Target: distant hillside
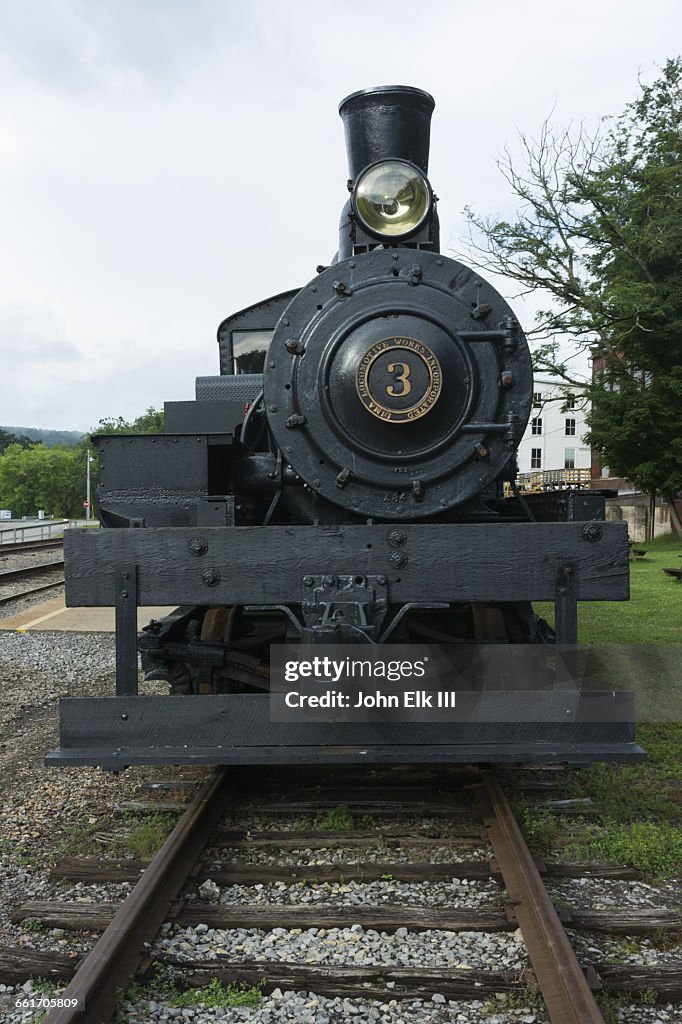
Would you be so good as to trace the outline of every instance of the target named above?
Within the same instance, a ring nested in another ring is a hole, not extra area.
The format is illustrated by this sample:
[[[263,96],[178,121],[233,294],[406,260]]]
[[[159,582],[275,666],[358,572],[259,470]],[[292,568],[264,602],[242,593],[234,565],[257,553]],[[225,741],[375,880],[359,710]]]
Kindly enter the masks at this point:
[[[27,437],[33,441],[42,442],[49,448],[59,444],[77,444],[83,436],[84,432],[60,430],[52,430],[37,428],[30,428],[21,426],[3,425],[0,429],[4,430],[14,435]]]

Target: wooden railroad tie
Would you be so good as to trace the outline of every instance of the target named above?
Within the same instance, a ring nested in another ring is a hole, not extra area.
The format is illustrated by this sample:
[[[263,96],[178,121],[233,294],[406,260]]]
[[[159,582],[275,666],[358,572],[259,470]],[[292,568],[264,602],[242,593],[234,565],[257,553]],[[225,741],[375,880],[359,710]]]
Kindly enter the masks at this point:
[[[260,904],[246,905],[184,901],[175,919],[177,924],[193,926],[202,923],[217,929],[251,928],[264,930],[302,928],[346,928],[350,923],[381,932],[394,932],[403,927],[415,932],[428,930],[461,931],[514,931],[517,926],[502,906],[473,909],[398,907],[301,906]],[[580,908],[562,909],[562,921],[571,929],[603,932],[613,934],[647,934],[657,931],[682,931],[682,914],[676,910],[646,908],[594,910]],[[27,901],[11,915],[14,922],[35,918],[50,928],[59,927],[69,930],[104,930],[119,904],[108,902]]]
[[[181,967],[188,985],[201,988],[215,978],[224,984],[235,983],[258,985],[265,979],[264,994],[275,990],[311,991],[327,996],[386,1000],[387,994],[386,983],[392,984],[390,999],[430,999],[434,991],[454,999],[479,998],[483,995],[513,990],[523,985],[527,978],[526,972],[447,968],[442,969],[306,965],[276,961],[252,961],[236,962],[225,959],[184,961],[171,956],[153,956],[151,960],[151,971],[157,964]],[[606,963],[594,965],[603,989],[608,992],[634,995],[654,991],[659,1002],[682,999],[682,972],[678,966],[643,967],[636,965],[615,965]],[[0,981],[5,984],[21,984],[32,978],[41,977],[58,982],[68,981],[74,974],[80,958],[57,953],[10,947],[0,947]]]

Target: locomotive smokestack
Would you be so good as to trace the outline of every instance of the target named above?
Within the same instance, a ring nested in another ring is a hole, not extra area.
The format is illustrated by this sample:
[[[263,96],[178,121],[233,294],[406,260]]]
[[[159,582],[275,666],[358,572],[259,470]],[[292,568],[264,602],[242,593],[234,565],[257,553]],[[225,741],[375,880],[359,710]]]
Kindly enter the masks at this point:
[[[423,90],[405,86],[384,86],[352,93],[339,104],[339,112],[344,124],[350,178],[354,180],[366,166],[377,161],[394,158],[407,160],[415,164],[428,174],[428,165],[431,115],[435,105],[433,97]]]

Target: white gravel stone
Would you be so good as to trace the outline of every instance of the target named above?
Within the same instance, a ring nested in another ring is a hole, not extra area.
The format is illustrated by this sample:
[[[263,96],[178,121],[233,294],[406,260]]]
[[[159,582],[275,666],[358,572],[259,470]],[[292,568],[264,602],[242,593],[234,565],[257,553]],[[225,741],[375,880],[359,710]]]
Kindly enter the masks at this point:
[[[526,963],[525,947],[518,930],[513,933],[452,932],[440,930],[430,930],[417,933],[409,932],[405,937],[354,927],[327,929],[323,937],[308,930],[276,928],[268,932],[255,929],[207,929],[200,944],[190,929],[174,927],[171,933],[157,938],[154,949],[184,959],[207,959],[214,955],[218,946],[232,957],[262,961],[294,961],[319,964],[343,964],[357,949],[363,964],[444,967],[467,967],[497,969],[518,969]],[[198,945],[208,946],[208,952],[198,952]]]
[[[213,882],[210,889],[206,889],[207,882],[198,887],[197,894],[203,899],[219,899],[222,904],[231,905],[240,903],[296,906],[320,904],[352,907],[389,905],[431,907],[443,906],[465,908],[503,906],[503,891],[493,880],[474,880],[463,890],[456,879],[451,882],[422,882],[418,883],[380,880],[366,883],[352,881],[346,884],[334,882],[311,883],[303,881],[291,884],[279,882],[254,886],[232,885],[219,889]],[[399,929],[398,935],[407,934],[407,929]],[[202,895],[216,891],[218,895]]]
[[[367,847],[347,847],[335,845],[330,841],[329,847],[313,850],[304,846],[293,850],[275,851],[257,847],[235,849],[217,855],[215,850],[206,850],[206,856],[212,868],[218,870],[233,864],[241,863],[271,865],[287,865],[308,864],[312,866],[329,864],[338,865],[363,863],[384,863],[388,861],[395,863],[456,863],[487,860],[490,852],[485,846],[459,846],[454,838],[446,844],[430,847],[404,845],[397,848],[379,845]]]

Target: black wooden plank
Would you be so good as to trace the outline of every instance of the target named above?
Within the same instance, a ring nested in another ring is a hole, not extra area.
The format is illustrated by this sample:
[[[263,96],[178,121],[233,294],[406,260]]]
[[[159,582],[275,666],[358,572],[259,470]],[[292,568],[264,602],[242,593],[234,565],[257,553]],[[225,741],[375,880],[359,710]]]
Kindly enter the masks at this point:
[[[596,760],[620,762],[642,761],[646,759],[644,751],[634,742],[613,741],[600,743],[472,744],[406,744],[325,746],[309,745],[269,746],[199,747],[189,743],[120,749],[105,744],[63,746],[45,756],[45,764],[52,767],[84,766],[93,765],[109,770],[119,770],[125,765],[275,765],[465,763],[500,765],[558,762],[575,766],[588,766]]]
[[[186,747],[190,741],[193,748],[212,748],[227,755],[230,748],[271,746],[396,745],[452,744],[455,736],[458,745],[491,744],[586,743],[623,743],[633,740],[632,695],[625,692],[615,693],[612,698],[623,713],[621,721],[556,721],[560,713],[555,713],[553,720],[543,722],[511,721],[507,702],[520,696],[513,693],[491,692],[478,695],[489,710],[483,713],[492,721],[430,722],[391,721],[343,722],[306,721],[278,722],[270,720],[270,697],[264,694],[63,698],[60,702],[60,739],[63,748],[100,746],[123,750],[164,747]],[[562,694],[556,693],[557,707],[561,706]],[[595,694],[590,694],[587,701],[593,705]]]
[[[138,694],[137,617],[137,570],[134,564],[120,566],[115,575],[115,582],[112,596],[115,604],[116,626],[116,691],[119,696]]]
[[[116,566],[134,563],[139,569],[139,604],[276,604],[300,600],[303,575],[355,573],[386,576],[392,603],[412,602],[555,600],[557,559],[569,558],[575,567],[579,600],[625,600],[628,596],[628,556],[626,523],[602,523],[602,538],[594,544],[584,541],[582,523],[404,524],[406,564],[397,571],[388,559],[394,550],[388,542],[389,525],[204,528],[163,528],[66,531],[64,543],[67,568],[66,598],[68,606],[111,605]],[[199,536],[206,542],[206,552],[197,557],[189,552],[189,541]]]

